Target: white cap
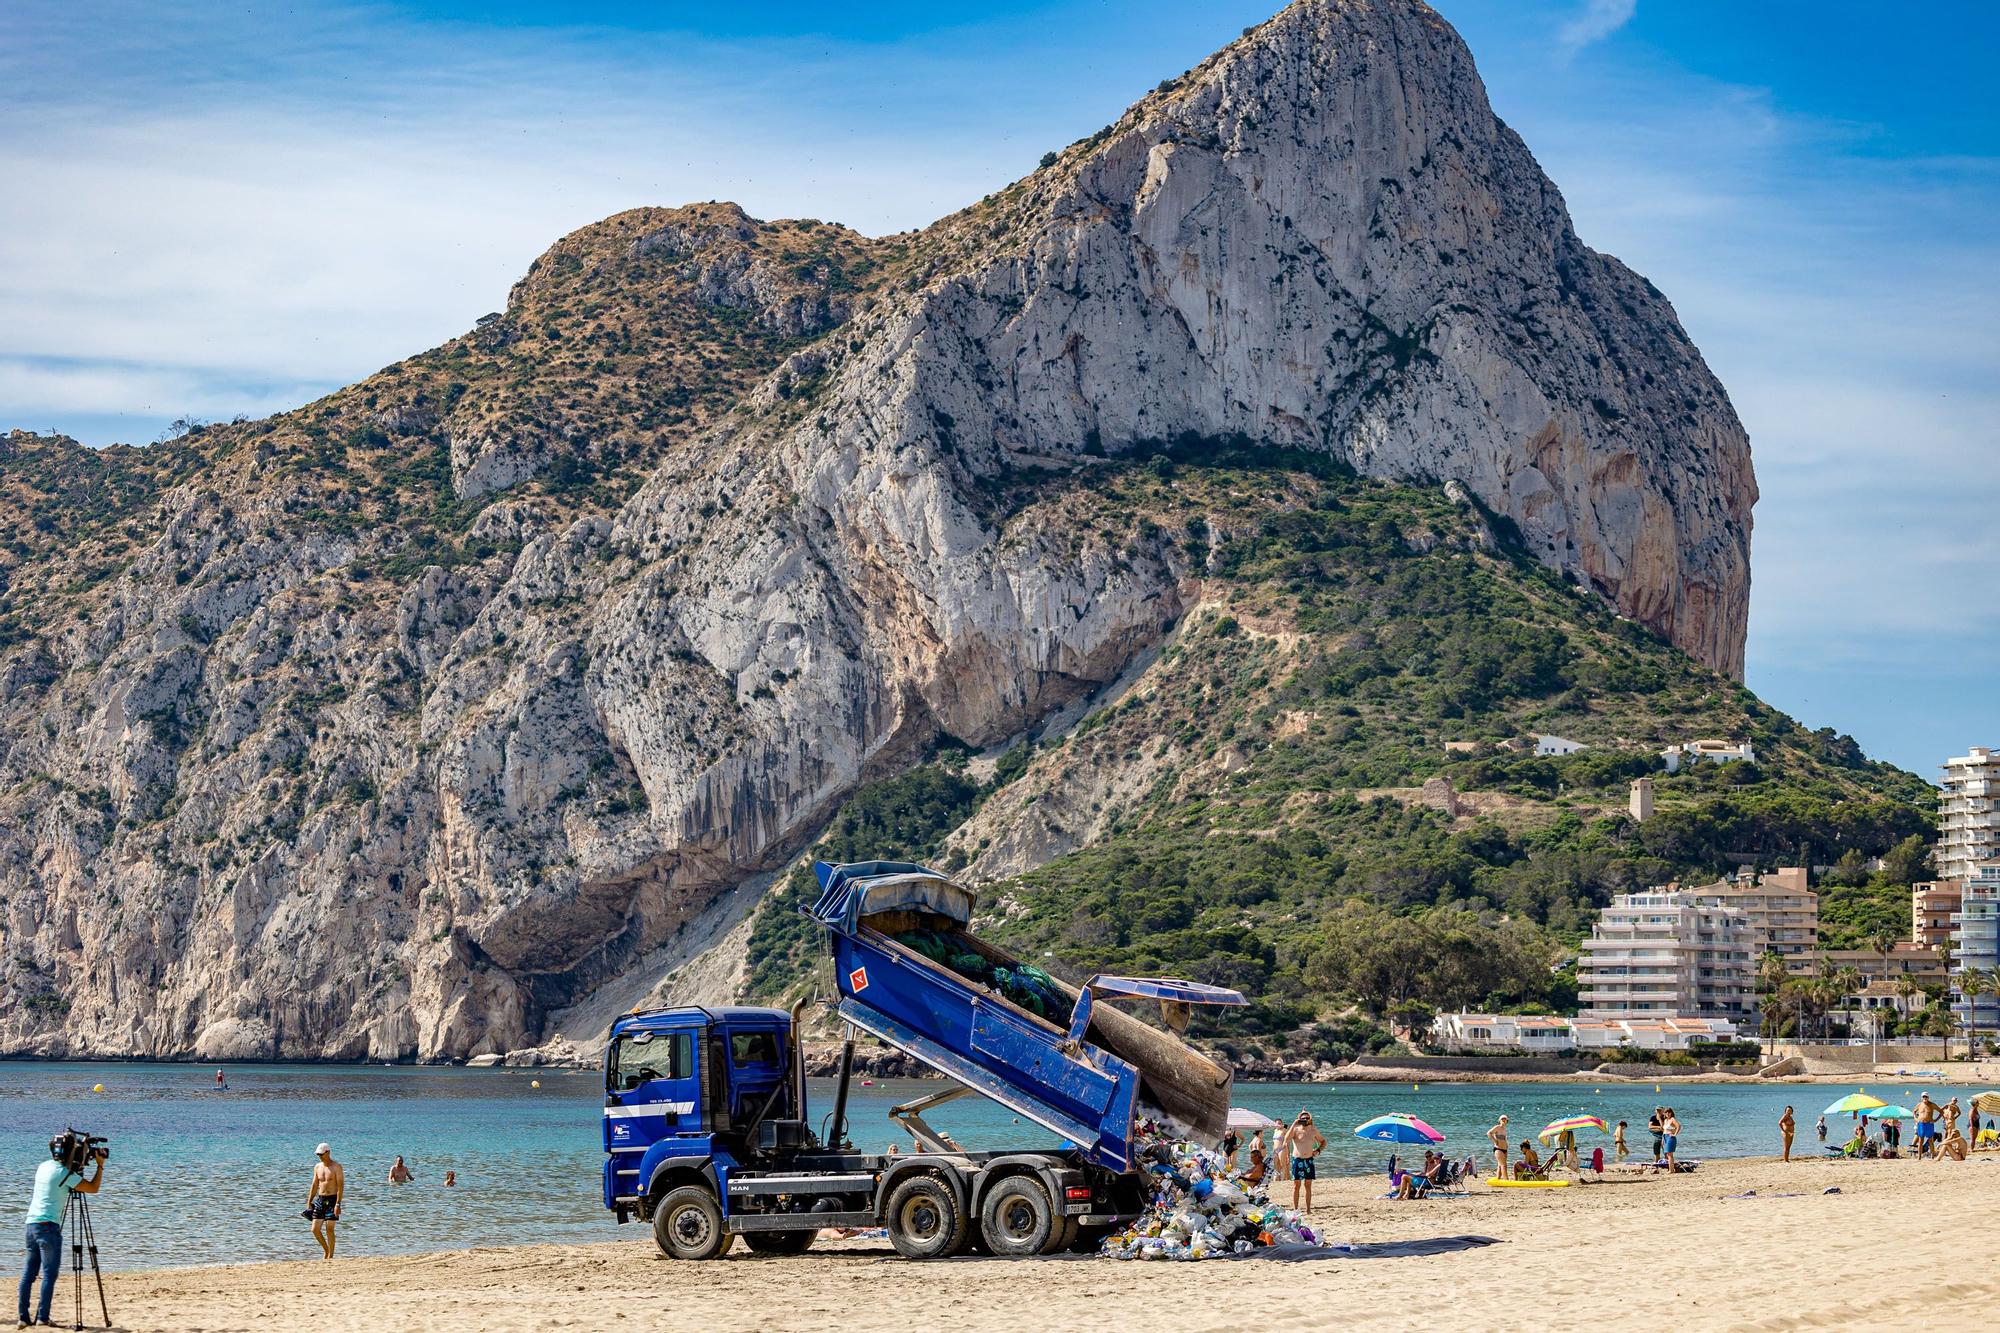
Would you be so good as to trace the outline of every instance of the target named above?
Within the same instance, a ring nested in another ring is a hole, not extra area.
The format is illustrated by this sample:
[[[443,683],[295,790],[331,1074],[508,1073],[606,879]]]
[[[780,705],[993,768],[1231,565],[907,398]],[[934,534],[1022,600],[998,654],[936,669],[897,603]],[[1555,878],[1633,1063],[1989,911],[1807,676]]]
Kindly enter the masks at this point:
[[[315,1155],[330,1155],[330,1145],[325,1142],[321,1142],[315,1150]]]

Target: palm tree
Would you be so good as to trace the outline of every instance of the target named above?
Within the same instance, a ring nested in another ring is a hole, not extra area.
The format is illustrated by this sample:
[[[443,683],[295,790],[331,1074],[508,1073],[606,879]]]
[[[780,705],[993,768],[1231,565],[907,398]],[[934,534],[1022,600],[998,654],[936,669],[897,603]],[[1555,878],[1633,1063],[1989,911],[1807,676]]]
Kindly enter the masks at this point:
[[[1835,970],[1829,979],[1830,987],[1829,1006],[1838,1005],[1845,1009],[1847,1000],[1861,990],[1865,984],[1858,969],[1851,966],[1844,966]]]
[[[1905,975],[1896,980],[1895,984],[1898,997],[1904,1002],[1903,1008],[1907,1010],[1907,1002],[1916,996],[1923,993],[1922,988],[1912,977]]]
[[[1759,995],[1768,997],[1768,1002],[1763,1005],[1761,1027],[1765,1035],[1774,1041],[1781,1034],[1782,1018],[1780,1003],[1781,994],[1790,975],[1782,957],[1775,953],[1766,953],[1761,960],[1756,980],[1756,990]]]

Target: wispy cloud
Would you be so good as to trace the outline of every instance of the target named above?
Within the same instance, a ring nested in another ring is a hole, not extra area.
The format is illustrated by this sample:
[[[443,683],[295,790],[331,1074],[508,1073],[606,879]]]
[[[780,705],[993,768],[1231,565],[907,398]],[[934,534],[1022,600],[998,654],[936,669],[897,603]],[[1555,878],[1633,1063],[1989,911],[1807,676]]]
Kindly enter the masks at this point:
[[[1566,54],[1572,54],[1611,35],[1630,22],[1636,12],[1637,0],[1585,0],[1583,11],[1562,24],[1557,31],[1557,45]]]

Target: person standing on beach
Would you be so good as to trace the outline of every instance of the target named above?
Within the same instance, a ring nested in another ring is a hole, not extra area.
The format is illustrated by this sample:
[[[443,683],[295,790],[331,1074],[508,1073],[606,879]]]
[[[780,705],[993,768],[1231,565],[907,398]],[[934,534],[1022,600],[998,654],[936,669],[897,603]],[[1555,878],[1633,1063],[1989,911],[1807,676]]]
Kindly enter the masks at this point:
[[[1325,1138],[1315,1126],[1310,1111],[1302,1110],[1293,1124],[1286,1132],[1284,1139],[1290,1160],[1290,1175],[1293,1182],[1293,1209],[1301,1211],[1300,1194],[1303,1185],[1303,1211],[1310,1212],[1312,1205],[1313,1182],[1316,1178],[1316,1155],[1327,1146]]]
[[[1787,1105],[1779,1121],[1782,1143],[1781,1161],[1789,1162],[1795,1131],[1794,1107]]]
[[[1615,1127],[1614,1136],[1614,1145],[1617,1161],[1621,1163],[1625,1161],[1628,1155],[1627,1136],[1627,1124],[1626,1120],[1620,1120]]]
[[[1495,1157],[1497,1178],[1504,1180],[1509,1178],[1508,1150],[1509,1146],[1507,1128],[1510,1118],[1504,1113],[1499,1116],[1498,1121],[1486,1134],[1493,1146]]]
[[[335,1256],[336,1224],[340,1217],[344,1195],[344,1168],[331,1157],[329,1144],[322,1142],[315,1148],[316,1162],[309,1191],[309,1203],[307,1214],[311,1219],[314,1238],[321,1246],[324,1258],[329,1261]]]
[[[1649,1120],[1647,1128],[1652,1138],[1652,1159],[1657,1163],[1661,1158],[1663,1131],[1663,1108],[1656,1106]]]
[[[1915,1110],[1916,1126],[1916,1155],[1920,1158],[1927,1158],[1934,1155],[1938,1137],[1938,1120],[1941,1110],[1926,1091],[1920,1098]]]
[[[1943,1136],[1948,1139],[1959,1134],[1958,1123],[1962,1110],[1958,1097],[1953,1096],[1943,1109],[1944,1127]]]
[[[1670,1175],[1676,1170],[1675,1156],[1680,1132],[1680,1124],[1673,1108],[1666,1106],[1661,1124],[1663,1139],[1663,1157]]]

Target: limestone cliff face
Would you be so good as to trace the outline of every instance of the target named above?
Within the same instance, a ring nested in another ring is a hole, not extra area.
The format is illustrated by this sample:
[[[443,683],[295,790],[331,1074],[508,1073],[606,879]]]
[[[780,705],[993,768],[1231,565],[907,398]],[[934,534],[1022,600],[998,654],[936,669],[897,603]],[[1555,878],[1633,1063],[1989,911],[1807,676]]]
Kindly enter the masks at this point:
[[[18,475],[20,494],[73,497],[80,471],[126,468],[116,512],[41,501],[70,526],[7,565],[0,719],[0,869],[6,876],[0,1050],[354,1058],[460,1057],[535,1043],[561,1015],[683,946],[717,896],[784,861],[858,782],[893,770],[943,731],[976,745],[999,741],[1118,676],[1198,601],[1202,571],[1184,544],[1091,509],[1087,489],[1033,502],[1025,479],[1160,441],[1221,438],[1330,453],[1371,474],[1461,482],[1545,559],[1719,670],[1741,672],[1753,483],[1743,430],[1660,294],[1575,238],[1555,189],[1488,107],[1467,50],[1439,17],[1406,0],[1296,5],[1029,178],[916,236],[872,241],[820,223],[761,224],[725,206],[625,214],[560,243],[475,333],[288,417],[226,428],[138,463],[68,454]]]

